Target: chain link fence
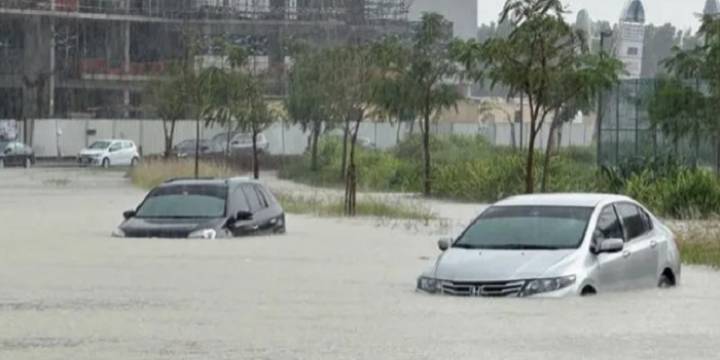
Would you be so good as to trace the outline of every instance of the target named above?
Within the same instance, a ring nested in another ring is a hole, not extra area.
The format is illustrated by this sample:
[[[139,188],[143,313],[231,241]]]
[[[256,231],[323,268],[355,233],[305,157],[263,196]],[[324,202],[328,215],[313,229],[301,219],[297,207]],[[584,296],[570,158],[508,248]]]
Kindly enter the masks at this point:
[[[693,134],[676,140],[656,128],[651,121],[649,110],[649,101],[654,94],[660,83],[657,79],[624,80],[612,89],[602,94],[600,104],[598,117],[600,122],[600,142],[598,146],[598,158],[601,165],[615,166],[625,161],[641,159],[647,160],[663,157],[672,157],[688,165],[711,168],[715,168],[718,161],[717,147],[718,139],[705,133]]]

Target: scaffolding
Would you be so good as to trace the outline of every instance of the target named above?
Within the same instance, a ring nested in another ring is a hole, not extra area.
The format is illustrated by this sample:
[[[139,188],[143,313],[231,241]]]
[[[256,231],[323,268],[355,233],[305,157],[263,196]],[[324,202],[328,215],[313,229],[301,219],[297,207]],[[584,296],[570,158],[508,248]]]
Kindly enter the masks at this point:
[[[200,56],[211,57],[219,51],[211,45],[217,37],[250,50],[254,62],[273,74],[268,81],[268,93],[272,96],[283,96],[286,88],[283,83],[288,64],[288,42],[299,39],[318,44],[335,44],[358,38],[370,39],[394,33],[406,33],[411,30],[407,18],[411,0],[0,0],[0,119],[87,118],[147,118],[143,102],[143,92],[149,81],[164,73],[170,63],[183,56],[183,32],[191,27],[203,44]]]
[[[306,21],[335,21],[347,23],[394,21],[406,21],[412,1],[408,0],[4,0],[0,5],[0,13],[13,14],[31,14],[36,13],[51,16],[87,15],[83,17],[93,19],[92,14],[101,15],[94,18],[105,18],[109,15],[170,20],[261,20]]]

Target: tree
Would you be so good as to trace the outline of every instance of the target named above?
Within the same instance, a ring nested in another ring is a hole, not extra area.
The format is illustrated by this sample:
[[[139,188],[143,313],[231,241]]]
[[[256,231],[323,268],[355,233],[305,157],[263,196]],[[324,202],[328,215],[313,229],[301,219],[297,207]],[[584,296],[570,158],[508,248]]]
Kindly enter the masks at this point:
[[[327,70],[332,69],[328,66],[327,51],[304,48],[297,51],[294,58],[295,62],[289,73],[288,96],[285,101],[285,106],[290,118],[295,124],[299,124],[303,130],[310,132],[309,145],[311,156],[311,170],[315,172],[318,168],[318,144],[323,125],[323,121],[329,118],[327,99],[328,95],[328,81]]]
[[[176,126],[177,121],[186,116],[190,112],[187,104],[183,79],[178,65],[173,65],[170,69],[163,77],[150,83],[148,87],[148,94],[149,106],[161,119],[163,124],[164,144],[164,155],[166,159],[171,156]]]
[[[356,160],[356,147],[358,135],[361,124],[375,100],[374,96],[378,77],[382,76],[383,71],[379,66],[379,57],[382,53],[382,46],[374,44],[351,44],[331,50],[329,57],[335,86],[328,95],[330,113],[341,115],[349,122],[349,146],[345,179],[345,215],[350,216],[356,216],[357,195],[356,195],[358,178]]]
[[[430,147],[430,127],[432,119],[439,113],[445,110],[455,108],[462,96],[456,86],[449,82],[456,73],[457,67],[450,56],[448,44],[450,40],[448,22],[440,15],[436,13],[425,13],[419,28],[414,37],[412,46],[410,50],[411,55],[406,84],[409,88],[408,104],[414,104],[413,112],[421,116],[422,124],[423,164],[423,191],[426,196],[430,196],[432,192],[432,167]]]
[[[247,70],[249,52],[243,48],[231,45],[223,44],[224,53],[223,60],[218,66],[211,67],[205,71],[203,75],[208,95],[208,102],[204,113],[206,125],[217,124],[225,126],[231,129],[241,130],[250,134],[252,143],[252,163],[253,175],[255,179],[259,179],[259,160],[257,144],[258,135],[275,121],[276,116],[270,108],[264,94],[265,74]],[[226,140],[230,142],[230,135]]]
[[[588,55],[584,37],[563,20],[565,11],[561,0],[508,0],[501,14],[501,21],[510,20],[514,25],[514,29],[507,39],[490,39],[483,43],[472,40],[453,44],[453,56],[464,66],[466,74],[476,80],[487,79],[492,85],[503,84],[510,88],[510,96],[521,95],[528,99],[530,110],[530,131],[525,173],[526,191],[532,194],[535,190],[535,155],[537,138],[549,115],[560,111],[572,101],[590,102],[598,91],[609,87],[616,83],[623,68],[622,62],[604,55]]]
[[[720,133],[720,120],[716,115],[720,109],[720,18],[716,15],[705,15],[702,19],[702,24],[698,32],[698,37],[703,41],[688,49],[674,48],[672,57],[663,63],[672,76],[659,82],[656,92],[649,101],[650,118],[654,125],[659,128],[676,142],[681,138],[688,135],[693,135],[695,143],[699,143],[702,134],[717,137]],[[720,157],[716,165],[716,169],[720,174]],[[715,152],[720,156],[720,142]]]
[[[272,124],[277,117],[276,112],[272,111],[263,92],[263,78],[255,76],[248,85],[248,99],[249,111],[245,121],[240,122],[240,127],[246,132],[250,133],[252,142],[253,164],[253,174],[255,179],[259,179],[259,164],[257,143],[258,135]]]

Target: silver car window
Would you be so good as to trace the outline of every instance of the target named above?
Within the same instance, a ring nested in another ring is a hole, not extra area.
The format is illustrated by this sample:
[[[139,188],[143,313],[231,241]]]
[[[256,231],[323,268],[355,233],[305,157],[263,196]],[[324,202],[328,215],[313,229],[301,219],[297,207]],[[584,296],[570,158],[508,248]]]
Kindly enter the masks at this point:
[[[596,230],[594,234],[594,240],[615,239],[624,239],[624,236],[622,226],[613,206],[611,205],[604,208],[599,216],[597,223]]]
[[[638,238],[647,233],[646,222],[637,206],[629,203],[621,203],[616,205],[617,210],[622,220],[623,226],[626,232],[627,239],[632,240]]]

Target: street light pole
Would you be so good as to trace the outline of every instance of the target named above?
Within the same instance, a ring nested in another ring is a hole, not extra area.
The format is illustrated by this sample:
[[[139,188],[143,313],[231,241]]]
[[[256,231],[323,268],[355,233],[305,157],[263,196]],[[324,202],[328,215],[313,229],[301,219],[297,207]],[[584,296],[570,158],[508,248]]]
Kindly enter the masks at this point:
[[[597,145],[597,164],[599,168],[602,164],[602,132],[603,110],[603,91],[601,90],[598,94],[598,107],[596,123]],[[601,31],[600,36],[600,56],[605,56],[605,38],[612,36],[612,31]]]

